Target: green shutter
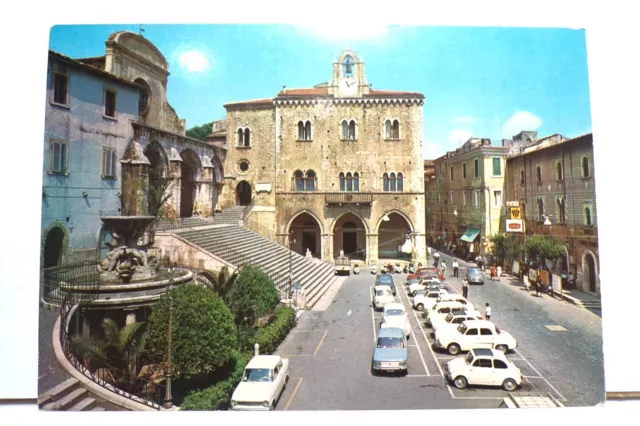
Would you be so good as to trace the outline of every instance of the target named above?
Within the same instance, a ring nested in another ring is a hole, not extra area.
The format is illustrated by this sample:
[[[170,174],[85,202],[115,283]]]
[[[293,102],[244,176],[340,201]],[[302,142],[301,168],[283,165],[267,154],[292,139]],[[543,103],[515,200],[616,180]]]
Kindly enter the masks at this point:
[[[500,176],[501,174],[501,160],[498,156],[498,158],[493,158],[493,175],[496,176]]]

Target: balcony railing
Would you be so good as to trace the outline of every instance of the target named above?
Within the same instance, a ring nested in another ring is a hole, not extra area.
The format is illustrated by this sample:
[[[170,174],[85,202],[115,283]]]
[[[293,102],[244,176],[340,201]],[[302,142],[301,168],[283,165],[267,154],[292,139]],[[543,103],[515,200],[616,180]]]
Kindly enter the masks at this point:
[[[373,200],[373,193],[346,192],[341,192],[339,193],[325,193],[325,202],[328,204],[371,204]]]

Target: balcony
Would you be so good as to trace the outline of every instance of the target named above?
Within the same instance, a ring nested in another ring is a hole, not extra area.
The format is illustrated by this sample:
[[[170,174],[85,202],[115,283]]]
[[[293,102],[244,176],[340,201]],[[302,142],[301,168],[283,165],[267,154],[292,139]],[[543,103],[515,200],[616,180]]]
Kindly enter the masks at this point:
[[[373,193],[347,192],[338,192],[336,193],[325,193],[325,204],[371,204],[373,200]]]

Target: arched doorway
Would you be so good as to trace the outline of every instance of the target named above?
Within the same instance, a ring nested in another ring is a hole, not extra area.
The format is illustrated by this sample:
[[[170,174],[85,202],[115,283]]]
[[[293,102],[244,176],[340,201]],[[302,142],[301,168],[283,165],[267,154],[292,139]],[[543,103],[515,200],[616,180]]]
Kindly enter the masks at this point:
[[[308,249],[312,256],[318,258],[322,258],[321,236],[322,232],[318,220],[311,214],[304,212],[297,216],[291,223],[289,227],[288,232],[291,237],[292,246],[292,250],[304,256]]]
[[[337,220],[334,227],[333,237],[334,251],[333,251],[335,259],[340,255],[340,251],[343,250],[345,255],[351,259],[357,259],[366,260],[366,254],[367,245],[366,236],[366,227],[363,221],[356,215],[352,213],[346,213]]]
[[[593,293],[597,293],[597,269],[595,259],[593,254],[589,252],[585,252],[583,260],[583,290]]]
[[[243,180],[237,184],[236,189],[236,205],[245,206],[251,204],[251,200],[252,190],[251,186],[248,182]]]
[[[411,259],[411,253],[404,253],[401,249],[408,239],[411,243],[410,234],[412,231],[410,224],[406,218],[397,212],[392,212],[385,215],[379,223],[378,232],[378,259]]]
[[[62,263],[62,258],[64,238],[64,233],[62,229],[56,226],[47,233],[44,244],[44,268],[61,265]]]
[[[169,182],[166,178],[166,172],[168,165],[166,154],[161,145],[157,141],[153,141],[144,149],[144,154],[150,162],[149,173],[149,178],[147,194],[148,211],[150,215],[157,216],[162,206],[166,200],[166,193]]]
[[[200,168],[200,162],[198,157],[193,151],[185,150],[180,155],[182,159],[181,170],[180,215],[182,217],[192,217],[194,210],[194,206],[197,190],[198,173]]]

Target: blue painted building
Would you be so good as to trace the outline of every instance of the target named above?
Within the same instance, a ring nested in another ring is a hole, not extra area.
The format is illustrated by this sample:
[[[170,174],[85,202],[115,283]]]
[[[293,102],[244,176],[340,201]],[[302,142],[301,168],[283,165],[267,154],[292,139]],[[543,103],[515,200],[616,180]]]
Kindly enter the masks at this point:
[[[41,226],[42,246],[41,266],[46,267],[77,260],[95,259],[99,249],[98,244],[101,225],[100,215],[119,214],[121,185],[120,160],[133,137],[133,129],[131,122],[138,119],[140,88],[134,83],[98,68],[49,50],[47,77],[44,147]]]

